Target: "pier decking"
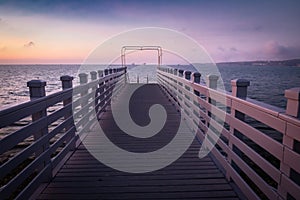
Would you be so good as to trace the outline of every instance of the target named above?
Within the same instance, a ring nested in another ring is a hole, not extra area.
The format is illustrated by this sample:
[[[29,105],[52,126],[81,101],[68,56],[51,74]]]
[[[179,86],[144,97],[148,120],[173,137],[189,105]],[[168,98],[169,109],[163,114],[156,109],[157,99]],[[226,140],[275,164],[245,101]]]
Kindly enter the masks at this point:
[[[115,199],[203,199],[211,198],[216,199],[238,199],[236,194],[224,176],[214,163],[209,156],[199,159],[198,154],[200,147],[199,142],[195,139],[193,143],[183,156],[166,168],[153,172],[138,174],[127,173],[118,171],[104,165],[92,156],[83,144],[81,144],[42,193],[38,197],[38,199]],[[154,151],[168,143],[176,133],[176,129],[179,116],[178,112],[169,100],[164,95],[158,84],[149,84],[142,87],[142,92],[136,95],[135,100],[132,102],[135,106],[133,111],[131,112],[133,119],[138,119],[140,123],[147,124],[147,113],[140,111],[155,103],[159,103],[167,109],[168,114],[172,115],[168,120],[167,125],[159,135],[143,142],[122,132],[115,123],[110,108],[101,117],[100,123],[107,135],[116,144],[129,151],[140,152]],[[96,149],[102,144],[94,143],[94,138],[97,133],[92,130],[85,138],[85,144],[92,148]],[[122,106],[122,97],[116,103]],[[115,158],[120,161],[120,166],[124,158]],[[190,134],[187,126],[186,134]]]

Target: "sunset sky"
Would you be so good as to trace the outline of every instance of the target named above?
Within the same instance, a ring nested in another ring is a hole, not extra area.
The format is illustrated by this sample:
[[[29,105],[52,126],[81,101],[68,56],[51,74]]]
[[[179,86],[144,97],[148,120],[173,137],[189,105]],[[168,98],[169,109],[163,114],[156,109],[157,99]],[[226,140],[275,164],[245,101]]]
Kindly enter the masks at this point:
[[[235,1],[231,0],[225,1],[205,0],[185,1],[96,1],[80,0],[70,1],[48,0],[40,1],[30,0],[0,0],[0,64],[9,63],[81,63],[97,45],[120,32],[142,27],[160,27],[173,29],[188,35],[202,45],[216,62],[254,60],[274,60],[300,58],[300,1],[276,1]]]

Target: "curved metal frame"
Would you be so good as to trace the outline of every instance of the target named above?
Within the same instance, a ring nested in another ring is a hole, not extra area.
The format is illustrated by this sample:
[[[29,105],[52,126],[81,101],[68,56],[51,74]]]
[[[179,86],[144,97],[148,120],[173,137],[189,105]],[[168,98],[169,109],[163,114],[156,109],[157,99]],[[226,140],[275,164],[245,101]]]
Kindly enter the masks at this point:
[[[125,57],[126,53],[126,50],[156,50],[158,53],[158,66],[160,66],[162,62],[162,48],[159,46],[123,46],[121,50],[121,54],[122,66],[125,67],[126,65],[126,61]]]

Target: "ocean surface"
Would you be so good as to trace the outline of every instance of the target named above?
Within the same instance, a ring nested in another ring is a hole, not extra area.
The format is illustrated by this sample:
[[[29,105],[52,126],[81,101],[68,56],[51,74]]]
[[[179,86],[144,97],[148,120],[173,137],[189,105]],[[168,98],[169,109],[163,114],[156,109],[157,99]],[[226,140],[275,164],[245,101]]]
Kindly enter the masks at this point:
[[[251,82],[248,88],[248,97],[269,104],[282,108],[285,108],[286,104],[286,100],[284,96],[284,90],[295,87],[300,87],[300,67],[286,66],[244,66],[224,64],[218,66],[226,90],[231,91],[230,80],[240,78],[247,79]],[[77,86],[78,82],[77,74],[80,72],[87,72],[87,69],[78,65],[0,65],[0,110],[25,101],[29,101],[29,92],[26,82],[35,79],[47,81],[46,92],[48,94],[61,90],[61,83],[59,79],[61,75],[70,75],[75,77],[73,84]],[[147,78],[149,82],[156,82],[156,70],[155,66],[141,65],[143,66],[132,66],[128,68],[130,82],[135,82],[146,83]],[[180,68],[187,69],[191,69],[190,66],[177,66]],[[106,66],[96,66],[95,64],[94,69],[102,69]]]

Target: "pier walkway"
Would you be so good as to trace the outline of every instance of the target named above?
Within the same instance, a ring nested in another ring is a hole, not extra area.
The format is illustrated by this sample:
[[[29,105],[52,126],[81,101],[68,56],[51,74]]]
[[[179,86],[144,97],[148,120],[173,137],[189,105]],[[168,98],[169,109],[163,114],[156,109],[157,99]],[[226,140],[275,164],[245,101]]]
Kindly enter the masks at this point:
[[[104,165],[92,156],[85,147],[97,149],[100,144],[94,142],[95,137],[98,133],[91,130],[84,140],[85,145],[81,144],[37,199],[115,199],[205,199],[209,198],[218,199],[237,199],[237,195],[227,181],[224,176],[216,166],[209,156],[199,159],[198,154],[200,147],[199,143],[196,139],[182,157],[167,167],[157,171],[139,174],[135,174],[118,171]],[[134,109],[131,113],[133,119],[137,119],[139,124],[147,124],[148,112],[141,112],[153,104],[159,103],[165,107],[169,116],[167,124],[158,135],[147,139],[143,142],[122,132],[115,123],[110,108],[101,117],[100,123],[108,137],[116,144],[127,150],[135,152],[142,152],[153,151],[164,146],[173,138],[180,119],[179,113],[163,93],[158,84],[148,84],[141,87],[141,92],[137,93],[131,103],[135,104]],[[122,105],[122,97],[116,103]],[[120,160],[121,166],[123,157],[115,159]],[[186,134],[190,134],[187,126]]]

